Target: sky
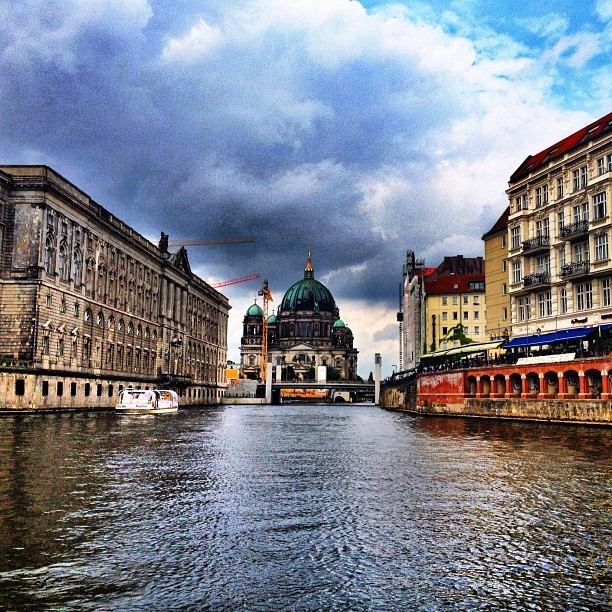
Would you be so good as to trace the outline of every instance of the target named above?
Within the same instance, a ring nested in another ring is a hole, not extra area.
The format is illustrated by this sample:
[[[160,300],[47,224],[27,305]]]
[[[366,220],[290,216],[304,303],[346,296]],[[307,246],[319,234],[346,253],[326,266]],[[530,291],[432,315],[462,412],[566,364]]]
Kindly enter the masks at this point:
[[[301,279],[309,250],[317,278],[330,289],[359,349],[359,374],[366,378],[374,368],[374,353],[382,353],[384,376],[398,363],[398,293],[407,248],[433,268],[447,255],[483,256],[482,236],[505,209],[508,178],[524,159],[611,111],[612,0],[462,0],[397,1],[307,0],[0,0],[0,164],[47,164],[153,242],[163,230],[173,239],[207,240],[253,238],[254,242],[187,247],[193,272],[211,284],[257,273],[261,278],[222,288],[231,305],[227,357],[238,362],[242,320],[266,277],[276,306],[293,283]]]

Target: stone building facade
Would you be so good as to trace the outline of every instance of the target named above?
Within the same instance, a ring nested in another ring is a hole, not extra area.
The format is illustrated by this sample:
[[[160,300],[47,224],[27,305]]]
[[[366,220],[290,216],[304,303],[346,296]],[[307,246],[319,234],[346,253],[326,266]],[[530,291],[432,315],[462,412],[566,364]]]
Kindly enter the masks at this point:
[[[610,253],[612,218],[608,206],[612,197],[612,117],[611,113],[540,152],[527,158],[511,176],[507,192],[510,206],[508,221],[508,285],[511,302],[512,333],[514,342],[521,342],[517,338],[552,333],[562,330],[583,330],[585,334],[594,326],[612,323],[612,260]]]
[[[0,166],[0,409],[58,409],[115,407],[120,390],[128,386],[144,388],[169,387],[178,390],[182,404],[218,403],[224,391],[229,300],[191,272],[185,247],[168,247],[168,237],[164,233],[157,247],[48,166]]]
[[[509,208],[508,206],[488,232],[483,235],[486,273],[485,280],[485,291],[487,327],[486,331],[487,337],[491,340],[500,338],[506,339],[511,335],[510,300],[508,285],[508,222]]]
[[[354,337],[351,330],[340,317],[339,310],[329,289],[314,278],[314,269],[309,255],[302,279],[293,284],[285,293],[276,312],[268,318],[268,358],[274,366],[273,371],[276,376],[276,366],[280,366],[282,376],[287,376],[290,367],[293,372],[293,377],[299,380],[308,378],[319,365],[335,369],[342,380],[356,380],[358,351],[354,346]],[[244,374],[261,377],[262,357],[263,310],[256,304],[252,304],[244,317],[244,327],[241,345],[241,366]]]

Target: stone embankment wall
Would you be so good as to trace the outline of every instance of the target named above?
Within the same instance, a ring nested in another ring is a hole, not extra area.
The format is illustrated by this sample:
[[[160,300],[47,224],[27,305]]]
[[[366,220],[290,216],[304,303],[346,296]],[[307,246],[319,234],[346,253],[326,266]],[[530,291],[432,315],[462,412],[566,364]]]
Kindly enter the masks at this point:
[[[0,413],[113,410],[119,400],[119,392],[126,387],[150,389],[159,387],[155,380],[143,380],[135,379],[129,380],[90,376],[86,377],[71,374],[61,375],[50,373],[32,374],[27,363],[20,368],[16,363],[10,368],[3,369],[0,363]],[[206,401],[187,390],[179,390],[179,403],[181,407],[192,405],[220,404],[222,400]]]
[[[510,365],[487,365],[473,368],[422,373],[409,379],[392,381],[381,389],[381,407],[403,410],[420,414],[545,421],[606,425],[612,425],[612,399],[610,379],[612,364],[609,358],[592,358],[561,363],[557,362],[521,363]]]

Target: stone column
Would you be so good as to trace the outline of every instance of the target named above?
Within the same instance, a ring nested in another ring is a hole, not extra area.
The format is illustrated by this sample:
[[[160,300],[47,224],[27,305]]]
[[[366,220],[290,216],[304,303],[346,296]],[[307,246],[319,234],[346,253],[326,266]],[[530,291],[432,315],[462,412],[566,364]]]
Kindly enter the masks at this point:
[[[558,372],[558,376],[559,388],[557,397],[560,399],[568,399],[569,397],[568,392],[567,381],[565,377],[563,372]]]
[[[482,398],[483,396],[483,385],[482,381],[481,376],[477,376],[476,379],[477,381],[476,398]]]
[[[579,390],[578,399],[586,399],[590,397],[590,393],[588,393],[587,384],[587,379],[582,369],[579,373]]]
[[[551,396],[548,391],[548,384],[543,372],[540,372],[538,376],[539,376],[539,380],[540,390],[537,395],[538,399],[549,399]]]
[[[510,378],[510,375],[505,375],[506,387],[505,398],[513,398],[514,396],[514,389],[512,385],[512,382]]]
[[[503,397],[503,394],[499,393],[498,382],[495,377],[495,374],[490,374],[491,387],[490,394],[490,398],[498,398]]]
[[[381,378],[382,358],[380,353],[375,353],[375,370],[374,374],[375,386],[375,405],[380,405],[380,394]]]
[[[608,372],[605,368],[601,373],[602,379],[602,392],[600,396],[600,399],[608,400],[611,399],[610,386],[610,380]]]
[[[521,398],[524,399],[528,399],[532,396],[530,395],[529,382],[526,375],[526,374],[521,374],[522,388]]]

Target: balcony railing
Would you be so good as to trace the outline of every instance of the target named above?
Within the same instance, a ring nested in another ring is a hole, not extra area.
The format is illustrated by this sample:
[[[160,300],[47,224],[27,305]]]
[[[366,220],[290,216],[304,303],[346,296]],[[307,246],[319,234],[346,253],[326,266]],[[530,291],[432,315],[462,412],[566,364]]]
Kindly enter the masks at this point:
[[[570,278],[584,275],[589,273],[590,269],[590,262],[586,261],[563,265],[561,269],[561,278]]]
[[[522,242],[522,248],[523,252],[534,251],[542,249],[547,249],[550,245],[550,240],[549,235],[541,235]]]
[[[540,272],[523,277],[523,286],[528,287],[546,285],[551,284],[550,273],[546,272]]]
[[[579,236],[588,232],[589,226],[588,219],[583,221],[578,221],[571,224],[562,226],[560,232],[562,238],[570,238],[575,236]]]

